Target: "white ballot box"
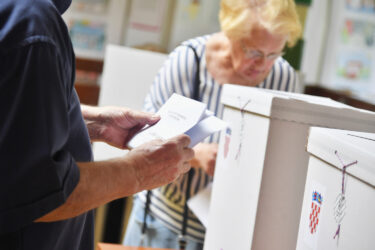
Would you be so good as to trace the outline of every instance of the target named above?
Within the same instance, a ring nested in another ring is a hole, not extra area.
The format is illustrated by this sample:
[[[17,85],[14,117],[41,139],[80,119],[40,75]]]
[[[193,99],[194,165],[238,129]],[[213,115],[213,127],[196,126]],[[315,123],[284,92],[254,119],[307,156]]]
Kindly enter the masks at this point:
[[[370,132],[375,132],[375,113],[353,108],[326,98],[232,85],[224,85],[221,101],[224,105],[223,120],[229,123],[230,128],[221,133],[208,220],[208,224],[204,246],[204,250],[240,250],[244,249],[263,250],[290,250],[296,247],[308,162],[308,156],[305,146],[307,142],[309,126],[327,127]]]
[[[348,131],[313,127],[310,131],[307,150],[310,155],[298,236],[297,249],[311,250],[316,249],[330,249],[350,250],[354,249],[369,250],[375,249],[375,171],[375,134],[364,133]]]

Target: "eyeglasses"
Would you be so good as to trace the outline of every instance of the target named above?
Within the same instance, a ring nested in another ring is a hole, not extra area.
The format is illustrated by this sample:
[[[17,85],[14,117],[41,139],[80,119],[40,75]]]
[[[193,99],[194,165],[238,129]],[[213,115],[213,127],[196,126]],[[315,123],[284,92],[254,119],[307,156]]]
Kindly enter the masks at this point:
[[[260,51],[258,50],[249,48],[245,46],[243,42],[241,42],[241,47],[245,55],[245,58],[249,59],[256,60],[260,59],[265,58],[265,60],[272,61],[285,54],[285,52],[275,53],[273,53],[266,55]]]

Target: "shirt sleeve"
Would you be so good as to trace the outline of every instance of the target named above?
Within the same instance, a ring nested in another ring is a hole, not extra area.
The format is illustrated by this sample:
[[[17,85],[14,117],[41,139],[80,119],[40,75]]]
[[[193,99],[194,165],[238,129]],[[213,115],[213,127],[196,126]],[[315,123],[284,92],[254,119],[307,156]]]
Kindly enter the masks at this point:
[[[144,106],[144,110],[150,112],[157,112],[160,108],[169,98],[174,92],[183,96],[192,97],[193,76],[196,69],[196,63],[194,53],[191,48],[181,45],[169,54],[168,58],[154,79],[153,83],[150,88],[150,90],[145,99]]]
[[[0,56],[0,116],[2,120],[0,127],[0,233],[16,231],[63,204],[79,181],[79,171],[71,154],[64,149],[69,137],[69,100],[73,85],[71,87],[72,75],[64,61],[52,42],[32,42],[32,43],[10,51]]]

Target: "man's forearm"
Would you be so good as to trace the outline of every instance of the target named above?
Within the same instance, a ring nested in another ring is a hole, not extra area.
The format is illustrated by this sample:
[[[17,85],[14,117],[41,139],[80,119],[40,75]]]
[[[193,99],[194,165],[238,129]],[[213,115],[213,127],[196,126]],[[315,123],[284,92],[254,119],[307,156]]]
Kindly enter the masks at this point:
[[[79,105],[81,106],[81,112],[84,119],[86,119],[90,120],[96,118],[97,114],[96,110],[97,108],[97,107],[85,105],[83,104]]]
[[[64,204],[47,214],[36,220],[38,222],[45,222],[61,220],[74,217],[80,214],[113,200],[122,197],[129,196],[145,189],[153,189],[171,182],[177,179],[182,174],[186,173],[190,169],[189,160],[194,157],[194,151],[187,146],[190,144],[190,138],[185,135],[180,135],[167,140],[155,140],[140,146],[132,150],[125,156],[106,161],[98,162],[77,163],[80,171],[80,179],[76,187]]]
[[[140,191],[135,172],[133,167],[128,164],[124,166],[124,160],[119,161],[115,159],[108,161],[98,162],[78,163],[80,171],[80,179],[78,184],[64,204],[35,221],[38,222],[48,222],[61,220],[74,217],[108,202],[121,197],[128,196]]]
[[[102,137],[101,132],[101,128],[102,124],[97,122],[98,118],[97,107],[94,107],[81,104],[81,110],[89,135],[91,141],[98,141]]]

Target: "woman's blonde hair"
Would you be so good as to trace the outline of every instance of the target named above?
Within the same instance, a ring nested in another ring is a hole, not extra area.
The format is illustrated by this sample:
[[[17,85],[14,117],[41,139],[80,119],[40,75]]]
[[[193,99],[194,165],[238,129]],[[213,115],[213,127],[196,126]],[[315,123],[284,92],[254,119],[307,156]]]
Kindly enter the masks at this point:
[[[294,45],[301,35],[301,26],[294,1],[295,0],[222,0],[219,16],[222,31],[231,39],[239,39],[248,36],[255,25],[257,25],[264,28],[273,34],[286,35],[287,37],[287,45],[290,47]]]

